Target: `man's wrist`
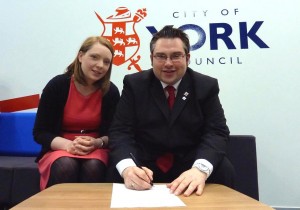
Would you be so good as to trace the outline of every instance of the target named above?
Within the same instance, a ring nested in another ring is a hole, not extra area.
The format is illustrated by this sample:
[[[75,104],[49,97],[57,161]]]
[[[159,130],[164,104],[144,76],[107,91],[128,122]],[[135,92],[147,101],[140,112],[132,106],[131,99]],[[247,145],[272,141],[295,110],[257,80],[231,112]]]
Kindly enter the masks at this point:
[[[201,163],[196,163],[198,164],[194,164],[193,167],[197,168],[200,172],[202,172],[206,174],[206,179],[209,177],[210,173],[210,171],[208,167]]]
[[[123,177],[122,175],[124,170],[129,167],[132,166],[136,166],[132,159],[130,158],[126,158],[128,159],[124,159],[117,163],[116,168],[121,176],[122,177]]]
[[[207,179],[210,176],[213,170],[213,165],[208,161],[204,159],[198,159],[194,162],[193,167],[194,167],[198,169],[199,171],[203,172],[207,175]]]

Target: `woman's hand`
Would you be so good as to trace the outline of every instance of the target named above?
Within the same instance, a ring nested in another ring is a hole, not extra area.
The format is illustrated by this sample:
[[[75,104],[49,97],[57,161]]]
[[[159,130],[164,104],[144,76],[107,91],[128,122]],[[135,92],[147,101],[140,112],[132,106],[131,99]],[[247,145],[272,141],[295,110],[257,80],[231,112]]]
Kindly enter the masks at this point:
[[[73,143],[73,141],[69,141],[66,146],[66,151],[71,154],[76,155],[76,149]]]
[[[86,155],[90,153],[96,149],[97,149],[97,143],[95,138],[87,136],[77,136],[72,142],[73,145],[69,148],[71,148],[71,152],[73,152],[73,147],[74,149],[74,153],[71,153],[73,154],[75,153],[77,155]]]
[[[51,145],[51,149],[54,150],[64,150],[71,154],[76,155],[86,155],[92,152],[97,149],[102,148],[106,148],[108,144],[108,136],[104,136],[100,138],[95,138],[88,136],[76,136],[74,140],[73,141],[71,140],[60,137],[55,137],[52,142]]]
[[[73,144],[69,145],[68,144],[67,151],[70,153],[76,155],[86,155],[90,153],[99,148],[103,148],[107,145],[108,141],[108,137],[106,136],[99,138],[95,138],[87,136],[77,136],[71,143]]]

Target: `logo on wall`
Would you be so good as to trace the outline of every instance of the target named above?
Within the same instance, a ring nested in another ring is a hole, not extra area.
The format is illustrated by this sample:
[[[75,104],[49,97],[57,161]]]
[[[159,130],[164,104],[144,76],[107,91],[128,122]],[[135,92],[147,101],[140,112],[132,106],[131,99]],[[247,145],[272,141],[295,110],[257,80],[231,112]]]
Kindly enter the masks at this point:
[[[141,68],[138,63],[141,57],[141,56],[137,54],[140,46],[140,40],[138,35],[135,30],[135,25],[145,18],[147,14],[146,8],[138,9],[132,18],[131,11],[126,7],[118,7],[115,11],[116,13],[106,18],[105,21],[96,11],[95,13],[97,17],[103,25],[104,29],[101,35],[109,40],[112,44],[114,48],[115,52],[113,64],[118,66],[123,64],[129,62],[127,69],[130,70],[133,66],[137,71],[141,71]]]

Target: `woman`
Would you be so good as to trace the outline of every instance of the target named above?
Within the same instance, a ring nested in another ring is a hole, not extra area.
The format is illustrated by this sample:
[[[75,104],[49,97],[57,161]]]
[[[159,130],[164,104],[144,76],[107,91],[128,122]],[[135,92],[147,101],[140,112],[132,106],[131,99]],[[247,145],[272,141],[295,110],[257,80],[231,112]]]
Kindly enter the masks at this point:
[[[112,46],[109,41],[102,37],[95,36],[87,38],[83,43],[75,59],[67,68],[65,73],[57,76],[50,80],[44,89],[41,96],[33,132],[34,138],[36,142],[42,145],[42,149],[40,154],[37,158],[38,165],[41,176],[40,184],[41,190],[58,183],[91,182],[102,182],[104,179],[106,167],[108,160],[108,149],[106,149],[108,142],[108,130],[113,117],[116,105],[120,97],[119,90],[110,80],[114,51]]]

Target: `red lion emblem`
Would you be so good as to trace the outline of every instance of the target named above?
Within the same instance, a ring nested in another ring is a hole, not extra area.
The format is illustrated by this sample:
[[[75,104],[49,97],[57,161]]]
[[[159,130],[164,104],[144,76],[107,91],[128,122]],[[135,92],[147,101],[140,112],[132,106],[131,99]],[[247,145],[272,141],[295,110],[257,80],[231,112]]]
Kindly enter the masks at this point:
[[[126,69],[131,70],[132,65],[137,69],[135,70],[142,71],[138,63],[141,57],[140,55],[136,55],[139,49],[140,45],[140,40],[138,35],[135,30],[135,24],[139,22],[147,16],[146,8],[138,9],[133,17],[131,17],[131,12],[125,7],[119,7],[115,10],[117,14],[107,17],[105,22],[100,16],[100,15],[95,12],[96,15],[102,24],[104,28],[104,30],[101,35],[109,40],[112,44],[115,50],[115,53],[113,63],[118,66],[125,63],[125,62],[130,61],[130,65]]]

